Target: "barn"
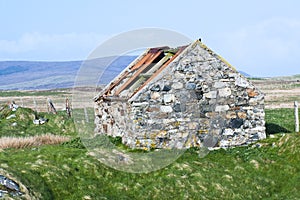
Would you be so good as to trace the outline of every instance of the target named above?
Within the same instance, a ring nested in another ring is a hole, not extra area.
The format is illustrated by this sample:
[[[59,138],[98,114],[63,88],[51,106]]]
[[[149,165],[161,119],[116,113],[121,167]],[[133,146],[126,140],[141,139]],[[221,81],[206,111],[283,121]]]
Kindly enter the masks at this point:
[[[131,148],[139,148],[148,149],[152,148],[183,149],[193,147],[201,147],[208,138],[216,142],[211,143],[211,147],[226,147],[246,145],[266,137],[265,129],[264,94],[225,60],[210,49],[199,40],[187,45],[173,48],[165,46],[161,47],[149,48],[129,65],[94,98],[95,106],[95,134],[104,134],[116,137],[121,137],[123,143]]]

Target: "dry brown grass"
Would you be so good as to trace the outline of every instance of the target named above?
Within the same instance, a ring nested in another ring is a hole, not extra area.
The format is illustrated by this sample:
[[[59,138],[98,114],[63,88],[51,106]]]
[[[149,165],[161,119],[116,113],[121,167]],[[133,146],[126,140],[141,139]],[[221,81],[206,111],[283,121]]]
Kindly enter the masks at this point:
[[[297,80],[287,80],[281,79],[283,80],[277,79],[264,79],[260,80],[252,80],[252,81],[256,87],[260,89],[265,95],[265,108],[269,109],[280,108],[293,108],[294,106],[294,101],[300,101],[300,95],[299,97],[300,89],[300,82]]]
[[[43,135],[26,137],[1,137],[0,140],[0,149],[13,148],[21,149],[22,148],[38,146],[45,145],[49,145],[60,144],[69,140],[71,138],[64,136],[54,135],[50,134],[47,134]]]

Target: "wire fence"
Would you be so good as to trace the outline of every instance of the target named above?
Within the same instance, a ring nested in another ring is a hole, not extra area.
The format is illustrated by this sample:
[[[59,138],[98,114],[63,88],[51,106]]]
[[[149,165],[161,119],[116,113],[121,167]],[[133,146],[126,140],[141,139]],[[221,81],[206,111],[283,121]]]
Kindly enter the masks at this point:
[[[29,96],[27,97],[1,97],[0,99],[0,103],[1,105],[5,104],[9,105],[10,103],[14,101],[16,105],[20,106],[21,107],[31,108],[33,110],[39,112],[48,112],[49,110],[49,104],[48,99],[49,97]],[[66,110],[66,99],[68,98],[70,102],[68,103],[71,104],[72,104],[71,100],[73,99],[71,98],[66,96],[62,96],[60,97],[56,97],[52,99],[53,104],[57,111]]]

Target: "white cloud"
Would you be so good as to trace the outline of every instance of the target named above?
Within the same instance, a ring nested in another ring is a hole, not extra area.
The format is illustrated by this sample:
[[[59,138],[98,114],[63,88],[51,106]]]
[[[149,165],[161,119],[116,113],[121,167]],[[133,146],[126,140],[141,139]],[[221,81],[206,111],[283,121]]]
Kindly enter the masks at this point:
[[[107,37],[99,34],[93,33],[78,33],[56,34],[44,34],[36,32],[31,33],[25,33],[19,38],[15,40],[0,40],[0,52],[1,56],[0,59],[18,60],[22,59],[31,60],[56,60],[83,59],[87,57],[89,53]]]
[[[272,18],[253,25],[246,26],[225,34],[223,33],[216,37],[223,38],[218,46],[223,50],[222,54],[231,60],[228,61],[233,61],[237,68],[254,75],[262,75],[266,76],[271,75],[293,74],[300,73],[299,67],[300,63],[299,59],[300,55],[300,20],[284,18]]]

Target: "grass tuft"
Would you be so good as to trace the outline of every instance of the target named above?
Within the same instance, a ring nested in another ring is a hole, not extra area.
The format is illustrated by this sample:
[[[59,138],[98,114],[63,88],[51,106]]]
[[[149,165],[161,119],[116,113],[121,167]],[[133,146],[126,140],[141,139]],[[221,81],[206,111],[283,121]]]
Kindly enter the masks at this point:
[[[26,137],[1,137],[0,140],[0,149],[12,148],[21,149],[21,148],[34,147],[44,145],[49,145],[60,144],[69,140],[71,138],[64,136],[54,135],[50,134],[47,134],[43,135],[34,136]]]

